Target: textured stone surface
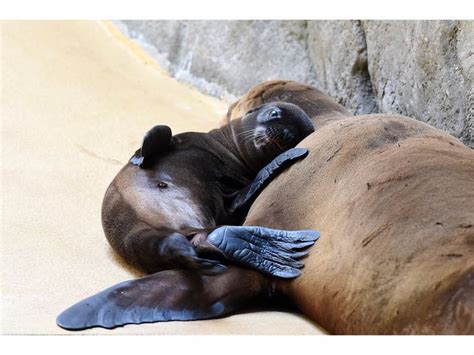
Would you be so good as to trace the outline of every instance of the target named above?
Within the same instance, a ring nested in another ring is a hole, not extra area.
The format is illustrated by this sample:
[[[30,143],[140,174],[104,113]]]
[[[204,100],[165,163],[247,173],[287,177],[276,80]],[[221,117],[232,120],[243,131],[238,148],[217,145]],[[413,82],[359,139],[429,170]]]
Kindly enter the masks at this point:
[[[470,147],[474,148],[474,94],[472,85],[474,80],[474,21],[117,21],[122,30],[142,45],[177,79],[190,83],[205,92],[231,101],[254,85],[269,79],[288,79],[306,82],[326,92],[353,113],[360,114],[380,112],[397,113],[413,117],[446,131],[459,138]]]
[[[311,61],[306,49],[307,41],[306,21],[123,21],[129,31],[130,37],[152,45],[165,55],[156,56],[160,63],[177,79],[191,83],[203,91],[212,95],[227,97],[231,101],[259,82],[276,79],[287,79],[313,83],[315,78],[311,66]]]
[[[473,120],[472,84],[473,74],[472,56],[474,48],[472,23],[462,23],[455,21],[370,21],[362,23],[366,34],[368,62],[372,85],[376,94],[379,107],[382,112],[403,114],[419,119],[444,130],[457,137],[462,137],[468,144],[468,126]],[[472,147],[474,142],[470,141]]]
[[[308,28],[308,47],[318,82],[318,87],[336,100],[355,114],[366,114],[378,111],[377,106],[368,71],[367,54],[365,35],[360,21],[309,21]]]

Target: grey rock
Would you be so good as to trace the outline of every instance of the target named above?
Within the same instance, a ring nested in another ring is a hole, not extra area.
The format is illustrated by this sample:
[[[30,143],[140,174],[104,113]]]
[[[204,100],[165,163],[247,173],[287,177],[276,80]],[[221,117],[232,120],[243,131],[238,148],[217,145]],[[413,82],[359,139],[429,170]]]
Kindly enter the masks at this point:
[[[381,112],[402,114],[410,116],[442,129],[463,140],[467,144],[474,147],[468,131],[473,119],[472,114],[473,105],[472,98],[472,64],[473,36],[472,23],[465,23],[457,21],[367,21],[362,23],[366,36],[369,73]]]
[[[369,76],[365,35],[361,25],[360,21],[310,21],[308,25],[308,46],[319,87],[354,114],[367,114],[379,111]]]
[[[160,63],[177,79],[191,83],[206,93],[216,96],[233,99],[242,94],[251,87],[263,81],[277,79],[286,79],[314,83],[314,75],[311,70],[311,62],[306,47],[307,42],[306,21],[122,21],[127,27],[131,37],[151,44],[161,52],[166,54],[166,60],[160,59]]]

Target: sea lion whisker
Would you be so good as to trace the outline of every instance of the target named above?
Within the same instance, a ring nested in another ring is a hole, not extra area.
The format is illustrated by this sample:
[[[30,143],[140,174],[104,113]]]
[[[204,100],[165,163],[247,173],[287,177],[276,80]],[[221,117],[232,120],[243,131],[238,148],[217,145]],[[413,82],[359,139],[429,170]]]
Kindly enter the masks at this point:
[[[267,136],[264,134],[257,134],[254,138],[255,143],[257,143],[259,145],[263,143],[267,140]]]
[[[245,139],[243,140],[253,137],[253,134],[249,134],[251,133],[248,134],[239,136],[239,137],[236,138],[241,139]]]
[[[250,130],[243,131],[237,134],[237,136],[245,135],[251,133],[249,134],[253,134],[255,131],[255,129],[248,129]]]
[[[260,137],[261,136],[257,135],[256,136],[252,134],[253,135],[249,135],[247,136],[241,137],[244,144],[246,144],[251,141],[253,140],[253,141],[257,142]]]
[[[250,130],[239,133],[235,136],[242,140],[244,144],[248,143],[250,140],[255,139],[258,137],[258,133],[256,137],[255,135],[255,130]]]
[[[245,138],[244,136],[241,140],[243,143],[248,144],[246,143],[250,142],[255,139],[253,136],[247,136]]]

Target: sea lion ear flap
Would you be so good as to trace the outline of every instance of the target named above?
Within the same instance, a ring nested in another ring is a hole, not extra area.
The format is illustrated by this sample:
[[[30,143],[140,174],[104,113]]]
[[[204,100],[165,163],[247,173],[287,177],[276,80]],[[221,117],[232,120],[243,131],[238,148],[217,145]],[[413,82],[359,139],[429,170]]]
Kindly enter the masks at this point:
[[[146,133],[143,139],[141,149],[137,151],[130,161],[132,164],[137,165],[144,168],[146,164],[153,156],[157,154],[165,151],[168,149],[172,139],[172,133],[171,128],[165,125],[156,125]]]

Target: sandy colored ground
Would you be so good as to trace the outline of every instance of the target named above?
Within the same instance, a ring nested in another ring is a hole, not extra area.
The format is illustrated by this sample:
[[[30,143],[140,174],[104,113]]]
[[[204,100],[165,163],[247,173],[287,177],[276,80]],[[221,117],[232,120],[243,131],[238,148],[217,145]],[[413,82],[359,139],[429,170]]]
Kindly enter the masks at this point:
[[[56,326],[54,317],[65,308],[87,296],[123,280],[138,276],[115,259],[103,235],[100,219],[101,200],[110,181],[140,143],[142,134],[156,123],[170,124],[175,133],[185,131],[206,131],[216,126],[227,105],[176,82],[167,75],[143,53],[118,34],[107,22],[7,22],[1,22],[1,61],[2,181],[2,242],[1,246],[2,284],[2,334],[62,334],[69,333]],[[112,331],[93,329],[80,334],[318,334],[322,330],[300,315],[278,312],[264,312],[237,315],[217,320],[189,322],[173,322],[126,326]]]

